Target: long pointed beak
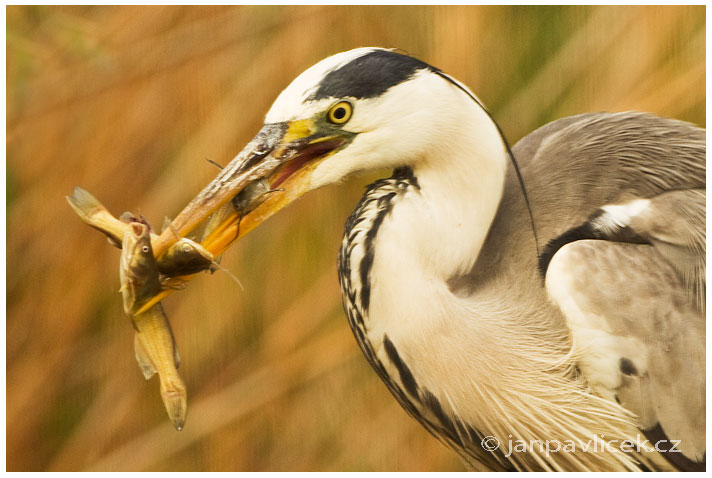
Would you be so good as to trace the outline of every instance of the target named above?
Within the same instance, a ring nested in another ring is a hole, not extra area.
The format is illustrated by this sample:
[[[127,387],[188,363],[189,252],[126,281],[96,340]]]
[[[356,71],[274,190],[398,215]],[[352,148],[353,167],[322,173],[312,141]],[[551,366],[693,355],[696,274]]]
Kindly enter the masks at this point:
[[[249,232],[269,217],[309,190],[309,174],[320,161],[341,148],[353,137],[352,133],[337,131],[318,132],[314,120],[309,119],[282,123],[266,124],[253,139],[181,212],[153,243],[154,255],[159,258],[180,237],[184,237],[222,207],[228,211],[201,242],[202,246],[217,257],[235,241]],[[266,182],[268,187],[262,197],[254,197],[253,206],[241,211],[227,204],[249,186]],[[146,303],[139,312],[146,310],[169,294],[170,289],[162,292]]]

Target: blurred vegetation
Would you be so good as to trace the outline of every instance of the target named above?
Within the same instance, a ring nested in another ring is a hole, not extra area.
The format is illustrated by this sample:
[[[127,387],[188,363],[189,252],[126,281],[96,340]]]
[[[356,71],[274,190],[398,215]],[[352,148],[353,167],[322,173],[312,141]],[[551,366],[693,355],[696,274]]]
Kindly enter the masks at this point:
[[[272,100],[298,73],[329,54],[359,46],[398,47],[446,71],[470,86],[491,109],[511,143],[554,118],[590,111],[644,110],[705,125],[705,7],[333,7],[7,6],[7,370],[7,470],[463,470],[460,460],[402,411],[359,353],[342,312],[335,264],[343,223],[371,176],[312,193],[263,225],[230,250],[222,262],[243,282],[244,292],[226,274],[205,275],[164,303],[183,359],[181,371],[189,389],[189,410],[185,430],[174,432],[165,414],[155,379],[145,383],[133,357],[133,331],[118,296],[118,252],[74,215],[63,198],[78,184],[95,194],[113,212],[140,211],[159,227],[165,215],[174,215],[218,172],[205,158],[226,164],[258,129]]]

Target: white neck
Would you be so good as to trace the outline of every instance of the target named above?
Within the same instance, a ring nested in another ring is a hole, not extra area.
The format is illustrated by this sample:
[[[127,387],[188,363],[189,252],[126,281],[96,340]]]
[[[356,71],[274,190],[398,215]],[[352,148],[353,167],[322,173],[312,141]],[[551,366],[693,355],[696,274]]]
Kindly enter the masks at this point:
[[[415,266],[438,279],[445,280],[471,269],[483,244],[495,215],[501,198],[508,159],[506,147],[495,125],[477,103],[472,102],[472,110],[468,116],[461,118],[459,123],[442,143],[434,145],[412,169],[420,187],[419,194],[410,194],[397,203],[390,219],[379,234],[390,235],[392,239],[379,241],[379,249],[390,244],[396,245],[395,258],[401,257],[404,262],[412,264],[414,259],[420,262]]]
[[[442,309],[451,305],[452,294],[447,285],[449,279],[467,272],[473,267],[497,210],[502,195],[507,159],[507,151],[495,125],[478,105],[472,101],[473,107],[470,115],[462,119],[456,130],[460,133],[433,147],[413,168],[420,190],[412,188],[395,202],[391,213],[386,217],[375,238],[375,254],[371,279],[371,309],[368,324],[374,339],[380,341],[384,333],[393,334],[418,330],[426,334],[439,324],[432,319],[446,316]],[[453,325],[460,318],[453,318]]]

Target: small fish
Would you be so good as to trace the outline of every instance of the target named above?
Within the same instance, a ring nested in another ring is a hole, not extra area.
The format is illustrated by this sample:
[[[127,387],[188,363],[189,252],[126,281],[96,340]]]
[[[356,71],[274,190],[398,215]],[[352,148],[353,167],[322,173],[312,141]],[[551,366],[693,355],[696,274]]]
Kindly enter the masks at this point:
[[[135,313],[144,303],[163,289],[159,276],[158,265],[153,255],[150,238],[150,230],[148,225],[142,222],[129,222],[129,229],[123,239],[120,266],[120,275],[125,312],[131,316],[136,333],[134,344],[136,359],[145,378],[148,379],[156,373],[159,375],[161,395],[169,417],[175,428],[181,430],[184,424],[187,408],[187,397],[186,388],[177,371],[180,359],[170,325],[160,302],[139,315]]]
[[[282,189],[271,190],[267,179],[261,179],[263,180],[253,182],[247,186],[230,201],[240,217],[243,217],[260,205],[267,199],[267,195],[274,192],[284,190]]]
[[[213,263],[213,255],[196,242],[187,238],[182,238],[174,244],[159,258],[157,263],[160,273],[170,277],[194,274],[209,269]]]
[[[120,262],[120,270],[121,290],[123,298],[124,309],[127,314],[133,314],[148,300],[160,292],[163,288],[160,283],[158,266],[153,254],[148,225],[140,222],[130,222],[129,231],[123,236],[122,251]]]
[[[211,268],[214,261],[213,255],[198,243],[188,238],[178,238],[177,242],[170,246],[163,255],[158,258],[158,266],[159,270],[164,276],[173,277],[189,275],[197,273]],[[164,223],[164,230],[168,228],[172,229],[172,225],[170,219],[166,217]]]
[[[170,420],[177,430],[182,430],[184,425],[187,412],[187,394],[186,387],[177,370],[180,364],[180,358],[170,325],[161,304],[157,303],[147,311],[133,317],[134,326],[137,331],[134,341],[136,359],[144,376],[148,381],[155,373],[159,375],[161,397]]]

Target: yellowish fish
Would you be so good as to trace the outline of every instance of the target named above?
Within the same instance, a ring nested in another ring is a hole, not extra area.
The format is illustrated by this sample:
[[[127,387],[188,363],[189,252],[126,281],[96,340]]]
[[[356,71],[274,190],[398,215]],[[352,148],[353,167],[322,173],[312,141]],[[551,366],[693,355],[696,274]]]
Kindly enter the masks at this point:
[[[180,363],[180,359],[170,325],[160,303],[158,303],[145,312],[133,317],[134,325],[137,331],[134,342],[136,359],[146,380],[150,379],[154,374],[158,373],[160,382],[160,391],[162,399],[170,420],[177,430],[182,430],[184,425],[187,412],[187,391],[184,383],[177,370]]]
[[[137,333],[134,342],[136,359],[143,374],[147,380],[157,372],[159,376],[161,396],[170,420],[176,429],[182,430],[187,410],[187,394],[185,385],[177,370],[180,360],[170,325],[160,303],[156,304],[143,313],[136,314],[137,310],[149,299],[162,290],[158,267],[152,251],[149,226],[140,222],[130,222],[129,229],[123,237],[122,252],[120,263],[121,292],[123,296],[124,310],[131,316]]]
[[[128,232],[123,236],[122,251],[120,262],[120,272],[121,290],[123,298],[124,309],[127,314],[133,314],[149,299],[162,290],[157,263],[153,255],[151,244],[149,226],[140,222],[130,222]]]
[[[161,274],[171,277],[188,275],[200,272],[209,269],[214,261],[213,255],[199,244],[191,239],[185,238],[181,238],[166,251],[158,260],[158,268]]]
[[[250,184],[230,201],[240,217],[244,216],[253,210],[263,202],[270,191],[269,183],[265,180],[261,180]]]

